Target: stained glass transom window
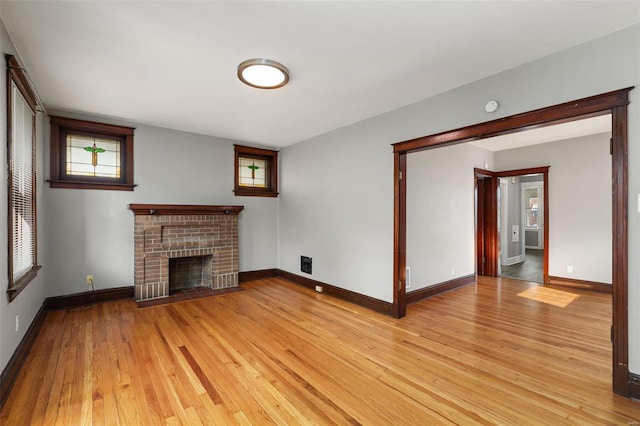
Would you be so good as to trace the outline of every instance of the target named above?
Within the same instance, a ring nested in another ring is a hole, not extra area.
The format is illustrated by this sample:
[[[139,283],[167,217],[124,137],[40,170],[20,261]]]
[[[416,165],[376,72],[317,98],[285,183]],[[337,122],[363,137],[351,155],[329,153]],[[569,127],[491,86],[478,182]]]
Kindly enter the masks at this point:
[[[66,144],[67,155],[66,160],[66,172],[68,175],[101,177],[114,178],[120,178],[121,169],[120,171],[121,140],[95,138],[95,137],[73,134],[67,135]]]
[[[52,188],[96,189],[105,190],[120,190],[133,191],[135,186],[133,182],[134,152],[133,146],[134,138],[134,128],[122,126],[54,116],[50,116],[51,131],[50,168],[51,177],[49,181]]]
[[[241,187],[263,188],[267,188],[267,161],[260,159],[243,157],[239,157],[239,183]]]
[[[238,145],[234,145],[234,157],[235,161],[234,170],[234,193],[238,196],[248,196],[277,197],[278,193],[277,177],[278,155],[277,151],[260,148]]]

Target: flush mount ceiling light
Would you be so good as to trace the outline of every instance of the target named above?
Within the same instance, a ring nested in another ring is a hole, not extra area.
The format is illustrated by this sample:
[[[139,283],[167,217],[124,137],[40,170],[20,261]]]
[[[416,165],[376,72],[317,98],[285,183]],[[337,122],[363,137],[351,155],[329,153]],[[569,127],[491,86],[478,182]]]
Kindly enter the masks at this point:
[[[237,76],[244,83],[252,87],[264,89],[273,89],[283,87],[289,80],[289,74],[287,68],[278,62],[262,58],[257,58],[244,61],[238,66]]]

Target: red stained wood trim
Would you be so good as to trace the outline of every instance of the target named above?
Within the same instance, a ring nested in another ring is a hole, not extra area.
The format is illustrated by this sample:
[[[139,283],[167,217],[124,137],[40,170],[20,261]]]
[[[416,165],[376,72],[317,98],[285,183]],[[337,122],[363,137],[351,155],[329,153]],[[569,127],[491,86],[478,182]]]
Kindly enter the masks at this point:
[[[14,56],[9,54],[5,54],[5,58],[7,63],[7,72],[9,76],[14,82],[22,94],[34,113],[36,112],[37,100],[35,93],[30,84],[26,76],[26,74]],[[7,93],[10,93],[10,83],[7,86]]]
[[[549,176],[548,171],[549,167],[545,167],[548,169],[543,172],[543,219],[544,223],[543,236],[543,283],[549,283],[549,234],[550,226],[549,222],[550,218],[549,193]]]
[[[613,317],[613,387],[615,392],[622,395],[629,395],[628,344],[628,220],[628,121],[627,105],[623,104],[612,108],[612,182],[613,250],[612,287]]]
[[[565,278],[566,277],[549,276],[549,285],[553,286],[557,286],[581,289],[593,291],[610,294],[612,293],[612,285],[604,283],[598,282]]]
[[[440,283],[424,288],[413,291],[407,293],[406,298],[407,304],[415,303],[427,298],[431,297],[453,290],[460,288],[467,285],[476,283],[476,274],[472,274]]]
[[[507,177],[520,176],[532,174],[541,174],[548,173],[550,166],[543,166],[541,167],[529,168],[513,170],[503,171],[499,171],[495,172],[495,177]]]
[[[239,145],[234,145],[234,192],[236,196],[247,196],[274,197],[278,197],[278,151]],[[266,160],[268,164],[267,177],[267,188],[261,188],[244,187],[239,184],[239,157],[246,157],[250,158],[254,157]]]
[[[323,287],[323,294],[333,296],[386,315],[392,315],[392,304],[387,302],[364,295],[344,289],[325,283],[308,278],[282,270],[278,269],[278,276],[294,283],[305,287],[314,290],[317,285]]]
[[[543,166],[539,167],[494,172],[496,177],[507,177],[520,176],[532,174],[543,174],[543,219],[544,223],[543,234],[543,283],[549,284],[549,230],[550,228],[549,223],[550,211],[548,203],[549,203],[549,177],[548,175],[550,166]],[[499,251],[496,247],[496,261],[499,256]],[[496,264],[496,273],[497,271],[497,262]]]
[[[101,123],[55,116],[50,116],[50,123],[67,128],[71,128],[75,131],[83,131],[93,133],[97,133],[119,137],[123,135],[133,136],[136,128]]]
[[[134,178],[134,151],[133,146],[135,128],[87,121],[55,116],[50,116],[50,178],[49,182],[51,188],[118,190],[133,191],[136,185],[133,184]],[[66,133],[83,132],[93,136],[101,135],[107,137],[114,137],[122,142],[121,158],[122,176],[118,179],[83,176],[67,175],[65,163],[66,154],[65,141]]]
[[[546,126],[550,124],[557,124],[568,121],[573,121],[575,117],[588,115],[595,116],[609,113],[612,107],[628,105],[628,92],[634,88],[631,87],[589,97],[523,113],[457,129],[393,144],[394,152],[412,152],[430,148],[436,146],[443,146],[471,141]]]
[[[630,373],[629,384],[629,396],[632,398],[636,399],[640,399],[640,375],[635,375],[637,374]]]
[[[263,270],[257,270],[251,271],[239,272],[239,283],[269,278],[278,277],[278,269],[265,269]]]
[[[406,315],[406,213],[406,177],[407,171],[406,158],[406,154],[394,153],[394,267],[393,290],[393,316],[400,319]]]
[[[244,208],[244,206],[197,205],[182,205],[160,204],[129,204],[129,209],[133,211],[135,215],[238,215]]]
[[[43,324],[46,316],[45,304],[43,303],[31,324],[25,335],[14,352],[9,361],[0,375],[0,410],[4,404],[18,375],[23,364],[26,359]]]
[[[126,286],[124,287],[104,289],[73,294],[47,298],[44,303],[44,307],[46,311],[74,308],[76,307],[109,301],[134,297],[134,286]]]
[[[50,183],[51,188],[83,189],[111,190],[132,191],[138,185],[132,184],[120,184],[101,182],[76,182],[72,180],[57,180],[51,179],[46,181]]]
[[[613,301],[613,391],[619,394],[628,396],[630,392],[628,361],[628,151],[628,94],[634,87],[622,89],[487,122],[393,144],[394,154],[394,283],[394,312],[404,312],[403,300],[395,296],[398,284],[398,276],[402,276],[404,267],[401,256],[406,248],[406,229],[398,225],[406,219],[406,194],[402,194],[402,187],[396,184],[401,167],[398,157],[417,151],[456,144],[548,125],[571,121],[610,113],[612,117],[612,157],[613,239],[612,243],[613,251],[612,297]],[[548,272],[548,225],[545,231],[545,250],[544,267]],[[548,180],[545,180],[545,195],[548,213]],[[544,280],[549,281],[549,273],[545,272]],[[547,212],[545,218],[548,224]]]
[[[40,268],[38,264],[38,248],[37,193],[37,181],[36,142],[37,132],[36,125],[37,103],[35,91],[29,82],[26,73],[13,55],[5,54],[7,65],[6,92],[6,107],[7,115],[6,138],[7,159],[11,159],[13,152],[13,125],[14,121],[13,112],[13,92],[11,82],[15,83],[16,87],[30,107],[34,114],[31,118],[31,162],[33,167],[31,171],[32,176],[31,191],[34,197],[30,200],[32,210],[34,214],[32,226],[34,230],[33,248],[34,252],[33,262],[34,266],[18,280],[13,281],[13,252],[15,248],[12,242],[14,232],[11,213],[7,215],[7,236],[8,266],[7,270],[9,279],[8,284],[7,295],[9,302],[13,301],[37,275]],[[13,167],[8,160],[7,165],[7,184],[9,189],[7,199],[10,212],[14,201],[11,194]]]

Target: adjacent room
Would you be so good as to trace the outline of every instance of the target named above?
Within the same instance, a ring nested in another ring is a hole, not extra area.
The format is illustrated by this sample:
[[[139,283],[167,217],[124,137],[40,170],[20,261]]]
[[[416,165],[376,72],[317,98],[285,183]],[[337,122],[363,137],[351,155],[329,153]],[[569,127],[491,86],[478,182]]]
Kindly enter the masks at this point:
[[[162,1],[0,1],[0,46],[6,71],[0,88],[0,128],[5,185],[0,190],[0,207],[7,225],[0,229],[7,246],[0,254],[4,295],[0,303],[0,423],[8,425],[167,424],[637,424],[640,420],[640,114],[640,4],[636,1],[551,2],[345,1]]]

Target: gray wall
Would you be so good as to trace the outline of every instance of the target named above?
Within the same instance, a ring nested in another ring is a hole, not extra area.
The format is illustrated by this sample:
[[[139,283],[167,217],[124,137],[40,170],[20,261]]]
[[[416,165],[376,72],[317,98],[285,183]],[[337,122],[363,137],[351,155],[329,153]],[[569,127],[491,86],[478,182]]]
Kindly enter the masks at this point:
[[[609,154],[609,133],[601,134],[496,152],[494,158],[496,170],[507,170],[550,165],[549,174],[549,275],[605,283],[612,283],[612,269],[611,158]],[[573,265],[573,273],[568,273],[566,268]]]
[[[0,241],[4,242],[0,251],[0,292],[4,294],[0,295],[0,371],[2,371],[25,334],[43,303],[45,296],[45,284],[48,270],[47,261],[43,247],[43,241],[46,241],[46,227],[43,223],[43,212],[48,208],[43,201],[43,187],[44,177],[42,172],[43,152],[43,125],[42,114],[38,114],[36,130],[37,144],[37,162],[36,166],[37,178],[37,201],[38,245],[38,263],[43,266],[38,275],[18,296],[15,300],[9,303],[4,293],[8,287],[8,253],[6,248],[7,236],[7,188],[6,184],[0,185],[0,214],[4,218],[0,222]],[[0,88],[0,133],[3,143],[0,149],[0,164],[2,164],[2,182],[7,182],[6,161],[6,151],[7,111],[6,106],[7,98],[5,78],[6,74],[2,72]],[[2,67],[5,71],[5,63],[4,54],[17,54],[3,23],[0,20],[0,45]],[[18,314],[20,324],[17,333],[15,327],[15,321]]]
[[[629,29],[609,35],[382,115],[311,139],[286,148],[281,153],[281,196],[277,199],[238,199],[232,195],[232,141],[139,125],[136,134],[136,192],[125,193],[40,188],[40,246],[43,269],[39,277],[11,304],[0,300],[1,342],[0,356],[3,368],[15,349],[26,327],[19,334],[14,331],[15,314],[19,313],[24,327],[32,320],[46,296],[84,291],[84,275],[94,273],[98,288],[132,285],[133,215],[125,208],[128,203],[223,203],[244,204],[248,208],[241,215],[241,270],[250,270],[276,266],[299,274],[299,255],[314,256],[314,278],[340,287],[387,301],[392,301],[393,223],[393,159],[391,143],[490,120],[609,91],[640,84],[640,25]],[[640,262],[640,215],[632,208],[629,215],[629,282],[630,370],[640,373]],[[629,187],[632,207],[640,190],[640,93],[637,88],[631,94],[629,109]],[[489,99],[497,99],[502,106],[495,114],[487,114],[482,107]],[[0,40],[3,52],[14,50],[3,27]],[[4,85],[2,93],[0,122],[5,126]],[[6,191],[0,192],[0,211],[6,212]],[[6,253],[0,251],[0,269],[7,270]],[[45,174],[37,180],[41,188]],[[152,149],[155,155],[143,156]]]
[[[441,94],[417,103],[282,149],[282,195],[279,201],[279,268],[299,274],[299,255],[304,254],[314,256],[314,278],[350,290],[388,301],[392,301],[393,252],[393,154],[389,144],[464,126],[495,119],[610,91],[640,84],[640,25],[630,28]],[[635,325],[640,323],[640,259],[640,216],[634,209],[629,216],[629,281],[630,369],[640,373],[640,333]],[[629,108],[629,189],[632,201],[640,191],[640,90],[632,90]],[[492,99],[499,100],[501,107],[495,114],[489,114],[484,111],[485,102]]]
[[[485,163],[492,169],[493,159],[492,152],[467,144],[463,144],[430,151],[424,151],[408,156],[407,164],[407,266],[411,267],[411,287],[407,290],[412,291],[446,281],[475,273],[475,255],[474,230],[475,204],[474,197],[475,185],[474,168],[485,168]]]
[[[134,183],[138,185],[133,192],[50,188],[45,184],[44,197],[47,208],[45,223],[50,233],[44,244],[49,257],[47,297],[86,291],[85,276],[93,273],[96,289],[133,285],[134,242],[133,237],[134,215],[127,207],[129,203],[145,203],[235,205],[245,205],[239,217],[240,271],[274,268],[277,261],[277,199],[266,197],[236,197],[233,192],[234,162],[233,141],[161,128],[75,114],[59,113],[71,117],[136,127],[134,139],[135,178]],[[49,175],[49,152],[47,143],[45,174]],[[49,125],[45,132],[49,138]],[[53,116],[59,112],[49,111]]]

